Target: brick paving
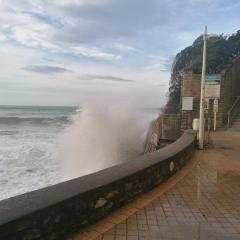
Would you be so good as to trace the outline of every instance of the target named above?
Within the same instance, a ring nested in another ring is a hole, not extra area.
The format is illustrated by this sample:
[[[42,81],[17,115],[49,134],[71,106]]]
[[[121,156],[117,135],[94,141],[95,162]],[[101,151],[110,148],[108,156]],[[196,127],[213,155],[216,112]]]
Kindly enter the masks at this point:
[[[212,147],[206,150],[197,152],[193,157],[199,159],[193,167],[188,169],[188,175],[176,179],[176,184],[169,182],[146,195],[138,204],[132,204],[121,214],[119,211],[94,226],[85,232],[85,234],[76,235],[72,239],[76,240],[80,239],[113,240],[132,240],[151,239],[156,240],[167,239],[213,239],[220,240],[225,239],[229,240],[240,239],[240,132],[222,131],[213,134],[212,138],[213,142]],[[160,189],[165,188],[165,190]]]

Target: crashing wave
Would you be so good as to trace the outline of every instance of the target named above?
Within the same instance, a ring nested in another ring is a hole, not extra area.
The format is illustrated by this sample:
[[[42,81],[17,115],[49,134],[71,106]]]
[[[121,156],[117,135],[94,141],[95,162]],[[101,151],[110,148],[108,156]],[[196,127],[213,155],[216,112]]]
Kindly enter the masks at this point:
[[[39,124],[46,123],[44,124],[59,123],[67,123],[71,121],[71,118],[67,116],[62,116],[58,117],[0,117],[0,124],[19,124],[24,123],[35,124]]]

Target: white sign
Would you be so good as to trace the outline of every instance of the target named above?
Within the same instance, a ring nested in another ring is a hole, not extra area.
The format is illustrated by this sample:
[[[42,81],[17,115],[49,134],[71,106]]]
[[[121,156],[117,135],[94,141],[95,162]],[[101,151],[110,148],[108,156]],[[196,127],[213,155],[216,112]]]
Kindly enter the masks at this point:
[[[182,97],[182,110],[193,110],[193,97]]]
[[[215,99],[220,98],[220,84],[205,84],[205,98]]]
[[[213,106],[213,112],[218,112],[218,99],[214,99]]]

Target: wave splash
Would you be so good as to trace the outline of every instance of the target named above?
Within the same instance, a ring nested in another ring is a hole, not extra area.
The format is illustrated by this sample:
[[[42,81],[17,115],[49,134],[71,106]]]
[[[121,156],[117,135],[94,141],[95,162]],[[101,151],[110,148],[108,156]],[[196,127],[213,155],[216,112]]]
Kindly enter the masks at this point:
[[[138,155],[143,153],[143,151],[146,134],[148,127],[148,122],[142,120],[138,118],[137,113],[132,107],[121,106],[97,105],[85,106],[77,117],[76,115],[72,125],[66,129],[60,140],[61,149],[60,154],[63,161],[62,171],[63,171],[64,180],[69,179],[94,172],[134,158]]]

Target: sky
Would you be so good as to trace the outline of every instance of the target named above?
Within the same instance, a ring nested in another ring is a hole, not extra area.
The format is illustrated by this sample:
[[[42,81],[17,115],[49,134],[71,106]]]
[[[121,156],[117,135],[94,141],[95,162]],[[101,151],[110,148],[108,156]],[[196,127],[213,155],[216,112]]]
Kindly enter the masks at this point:
[[[240,2],[236,0],[117,0],[0,0],[0,105],[81,105],[93,101],[119,101],[125,103],[136,101],[147,107],[160,107],[166,99],[170,77],[171,67],[174,57],[179,51],[188,46],[202,33],[206,24],[210,32],[220,34],[231,34],[240,29]]]

